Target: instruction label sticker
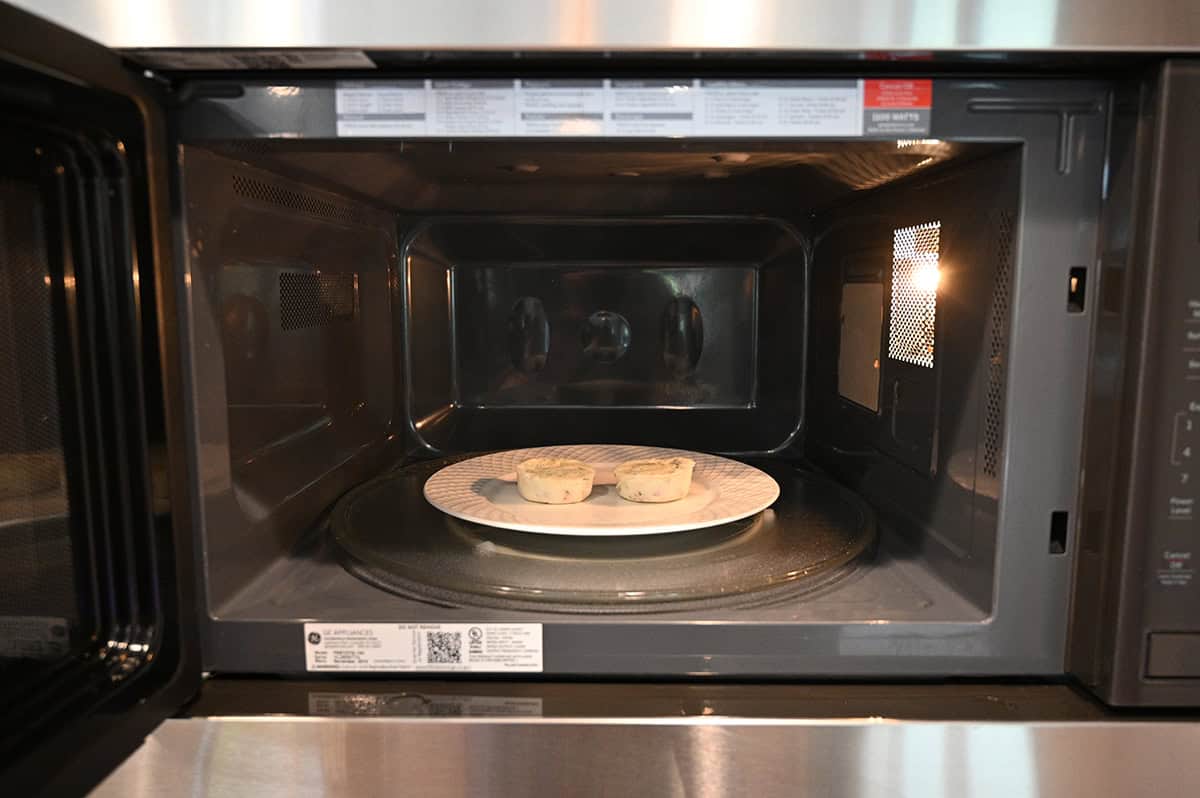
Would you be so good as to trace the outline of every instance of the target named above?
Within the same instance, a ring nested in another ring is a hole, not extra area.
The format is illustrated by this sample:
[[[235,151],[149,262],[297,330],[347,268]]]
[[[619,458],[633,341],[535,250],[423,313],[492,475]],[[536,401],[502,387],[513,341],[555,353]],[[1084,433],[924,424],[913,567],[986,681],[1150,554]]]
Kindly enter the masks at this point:
[[[510,79],[483,79],[479,80],[434,80],[430,82],[432,112],[429,121],[429,135],[440,136],[473,137],[507,137],[515,134],[515,100],[514,81]]]
[[[338,136],[429,137],[623,137],[627,138],[748,137],[919,137],[929,135],[932,103],[932,80],[616,78],[608,79],[451,79],[338,81],[335,96]]]
[[[389,81],[340,81],[336,96],[337,136],[354,137],[409,135],[423,135],[427,129],[427,98],[424,80],[393,80]]]
[[[512,624],[404,624],[370,623],[363,624],[305,623],[303,632],[307,671],[380,672],[424,671],[503,672],[541,672],[543,667],[542,625],[534,623]]]
[[[604,132],[605,104],[605,81],[601,79],[524,79],[519,81],[516,96],[516,134],[524,136],[602,136]]]
[[[693,134],[695,126],[695,107],[696,87],[692,80],[611,80],[609,86],[607,131],[609,135],[637,137],[647,136],[660,137],[680,137]]]
[[[862,107],[859,80],[705,80],[701,82],[703,108],[700,127],[704,135],[753,136],[858,136],[862,134]]]
[[[309,694],[309,714],[323,716],[484,717],[537,717],[542,715],[543,702],[540,697],[486,696],[466,695],[438,695],[419,693],[347,693],[321,692]]]
[[[32,616],[0,616],[0,657],[8,659],[22,659],[49,660],[63,656],[68,652],[70,645],[70,629],[67,619],[58,617]]]
[[[932,101],[932,81],[927,79],[906,80],[863,80],[863,130],[865,135],[878,135],[915,137],[926,136],[930,133]]]

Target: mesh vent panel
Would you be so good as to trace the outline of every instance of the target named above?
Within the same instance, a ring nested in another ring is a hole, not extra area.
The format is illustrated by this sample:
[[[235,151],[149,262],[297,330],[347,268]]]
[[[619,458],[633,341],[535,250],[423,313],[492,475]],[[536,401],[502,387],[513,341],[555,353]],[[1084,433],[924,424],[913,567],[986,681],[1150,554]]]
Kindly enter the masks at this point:
[[[272,204],[288,209],[345,223],[364,225],[370,223],[365,215],[355,208],[340,204],[286,187],[242,175],[235,174],[232,179],[234,192],[243,197],[261,202]]]
[[[351,320],[356,316],[358,276],[352,273],[335,273],[329,274],[302,272],[283,272],[279,276],[280,325],[283,330],[295,330],[329,325],[334,322]]]
[[[1014,222],[1012,213],[1005,212],[1000,215],[998,226],[997,265],[990,317],[988,376],[984,425],[983,469],[985,474],[996,477],[1000,459],[1006,351],[1014,242]]]
[[[889,330],[889,358],[932,369],[934,361],[935,325],[940,234],[940,221],[894,230],[891,311]]]

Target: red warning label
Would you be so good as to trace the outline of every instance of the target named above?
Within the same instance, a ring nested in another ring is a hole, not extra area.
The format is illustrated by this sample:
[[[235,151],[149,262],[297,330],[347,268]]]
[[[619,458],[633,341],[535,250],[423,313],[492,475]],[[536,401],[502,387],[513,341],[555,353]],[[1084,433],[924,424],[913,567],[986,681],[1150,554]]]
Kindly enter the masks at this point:
[[[864,108],[915,109],[929,109],[932,105],[932,81],[927,79],[903,80],[888,79],[890,80],[864,80]]]
[[[905,138],[925,137],[930,134],[932,114],[932,81],[927,79],[873,79],[862,81],[863,99],[863,135]]]

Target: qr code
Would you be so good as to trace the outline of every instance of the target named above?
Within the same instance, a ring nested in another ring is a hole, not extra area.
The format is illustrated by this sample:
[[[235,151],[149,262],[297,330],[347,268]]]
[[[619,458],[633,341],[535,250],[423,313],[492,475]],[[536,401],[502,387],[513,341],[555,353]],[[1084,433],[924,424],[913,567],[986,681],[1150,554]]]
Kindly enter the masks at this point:
[[[426,632],[427,662],[432,663],[449,663],[453,664],[462,662],[462,653],[461,649],[462,637],[461,632]]]

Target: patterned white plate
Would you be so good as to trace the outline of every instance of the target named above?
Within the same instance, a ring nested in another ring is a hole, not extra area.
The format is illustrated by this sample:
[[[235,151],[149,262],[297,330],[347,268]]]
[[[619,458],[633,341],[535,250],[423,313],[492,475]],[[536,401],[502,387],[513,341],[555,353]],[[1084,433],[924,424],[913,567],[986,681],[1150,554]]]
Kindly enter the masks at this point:
[[[774,479],[757,468],[725,458],[683,450],[627,445],[566,445],[513,450],[480,456],[444,467],[426,481],[423,494],[433,506],[456,518],[496,527],[545,534],[585,536],[632,536],[692,530],[735,521],[752,515],[770,506],[779,497],[779,487]],[[582,460],[596,469],[593,491],[584,502],[565,505],[547,505],[525,501],[517,491],[515,470],[519,462],[534,457],[561,457]],[[690,494],[677,501],[658,504],[630,502],[616,495],[614,467],[627,460],[684,456],[696,461]]]

